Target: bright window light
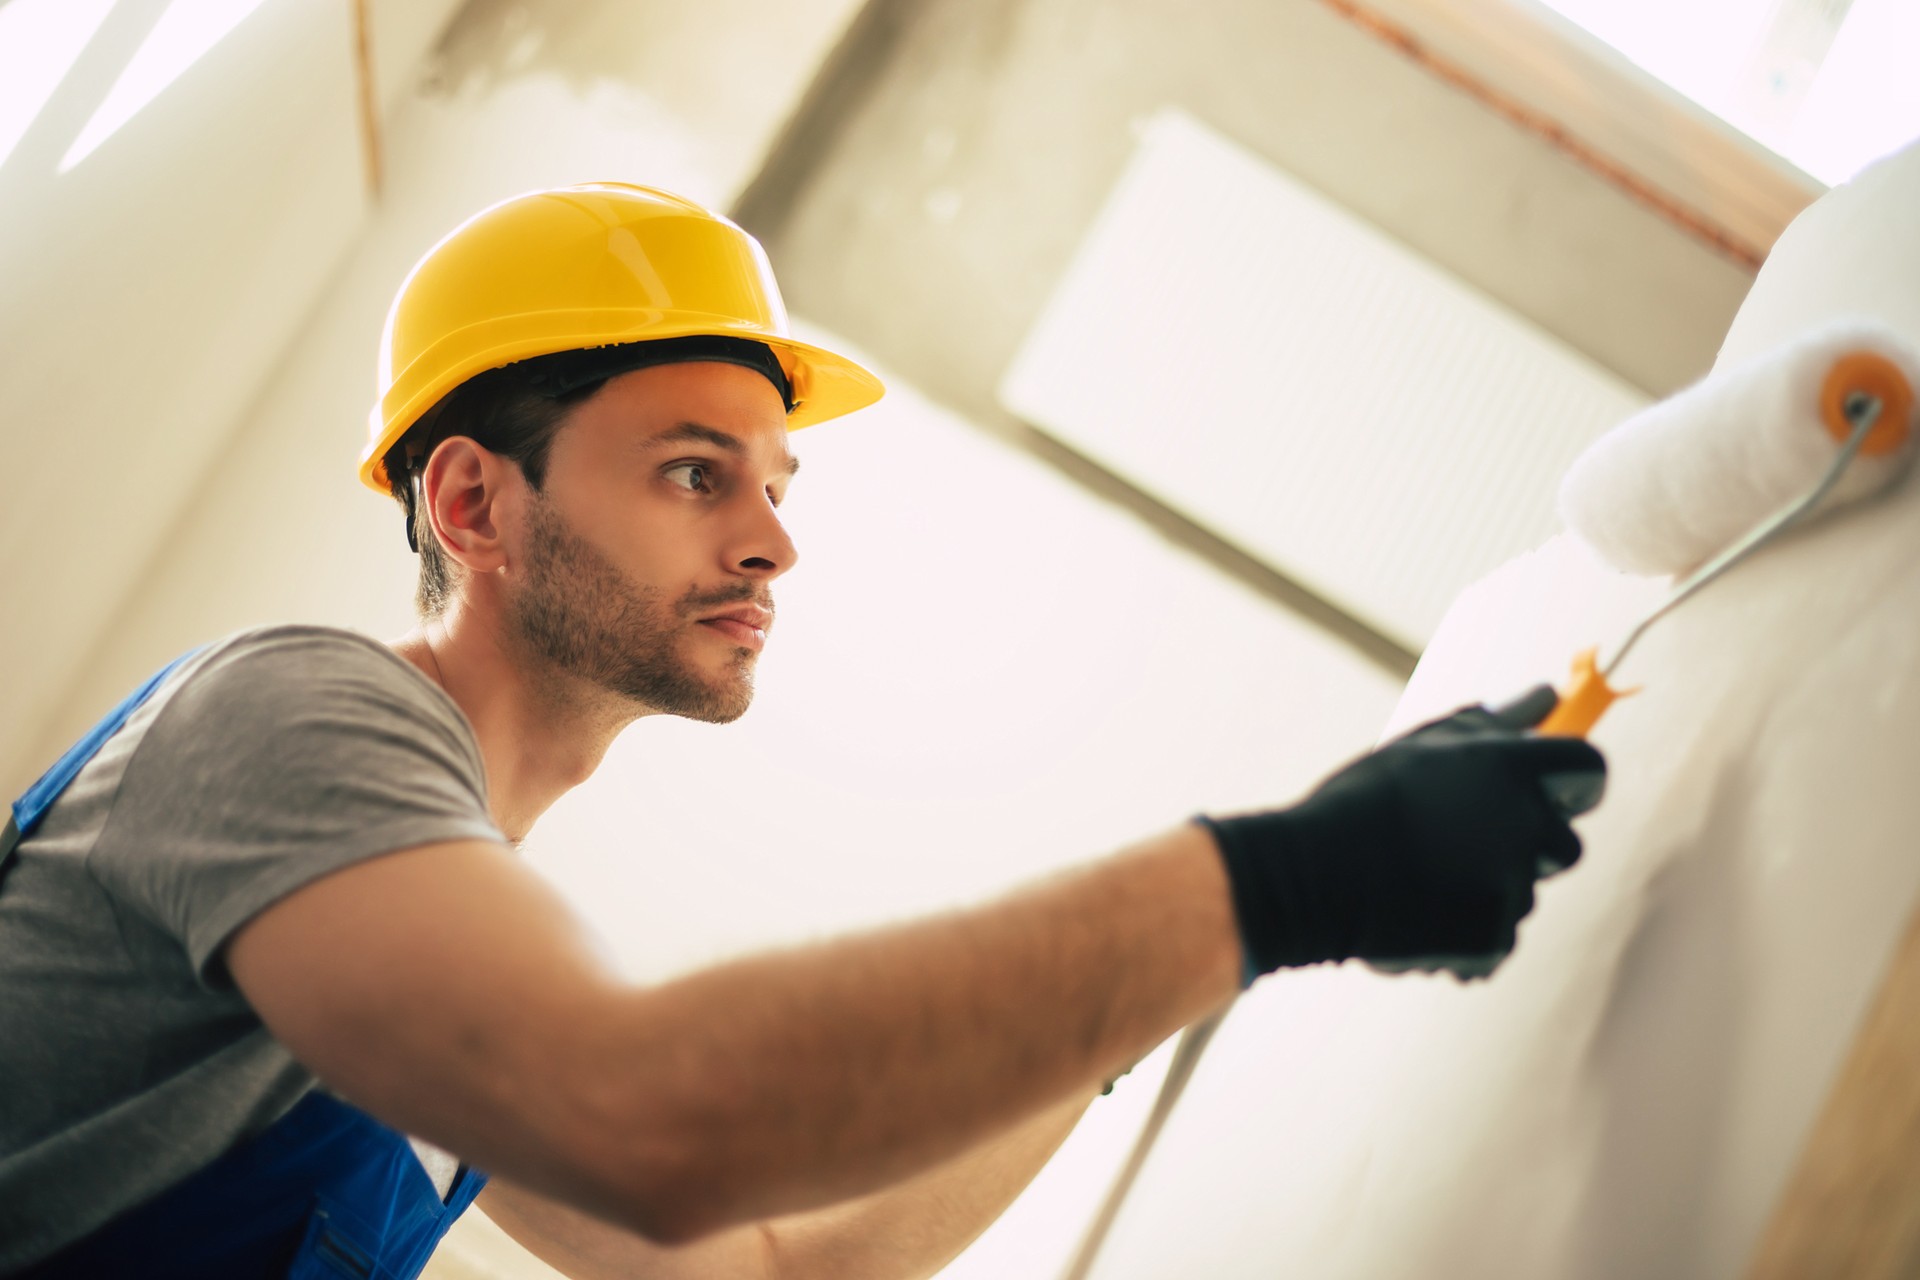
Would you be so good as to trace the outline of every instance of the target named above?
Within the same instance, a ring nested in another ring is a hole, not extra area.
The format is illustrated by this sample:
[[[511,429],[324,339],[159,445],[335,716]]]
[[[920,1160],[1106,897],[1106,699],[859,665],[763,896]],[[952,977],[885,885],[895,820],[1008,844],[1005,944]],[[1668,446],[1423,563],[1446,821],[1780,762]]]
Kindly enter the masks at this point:
[[[115,0],[13,0],[0,6],[0,166],[6,160],[47,103],[112,8]]]
[[[59,173],[71,170],[101,145],[252,13],[264,0],[173,0],[60,162]]]
[[[1920,136],[1920,5],[1913,0],[1541,0],[1663,81],[1815,177],[1832,185],[1847,180],[1871,161]]]

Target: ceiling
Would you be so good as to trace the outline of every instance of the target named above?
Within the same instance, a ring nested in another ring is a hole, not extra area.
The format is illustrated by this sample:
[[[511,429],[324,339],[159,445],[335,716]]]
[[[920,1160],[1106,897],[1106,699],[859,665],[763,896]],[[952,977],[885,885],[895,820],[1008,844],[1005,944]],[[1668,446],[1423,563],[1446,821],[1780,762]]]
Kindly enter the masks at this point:
[[[984,430],[1017,442],[1300,613],[1339,631],[1339,613],[1008,419],[993,391],[1133,147],[1135,121],[1178,105],[1640,388],[1664,394],[1704,372],[1752,274],[1570,155],[1352,20],[1344,0],[1215,0],[1202,10],[1164,0],[825,0],[770,11],[756,5],[470,0],[366,0],[378,134],[399,154],[459,146],[438,172],[466,199],[497,186],[483,129],[537,131],[548,117],[507,108],[535,82],[634,126],[636,109],[659,114],[641,129],[769,245],[793,311],[842,333]],[[404,257],[440,205],[404,182],[377,200],[370,188],[352,5],[267,0],[83,163],[60,175],[57,160],[165,9],[165,0],[120,0],[0,173],[0,371],[10,394],[0,462],[20,483],[0,515],[0,558],[10,599],[34,602],[33,621],[0,634],[0,723],[19,726],[12,752],[68,721],[88,661],[221,475],[217,465],[355,256]],[[502,154],[539,150],[532,134],[501,139]],[[325,376],[366,389],[364,365]],[[1430,0],[1392,0],[1402,16]]]

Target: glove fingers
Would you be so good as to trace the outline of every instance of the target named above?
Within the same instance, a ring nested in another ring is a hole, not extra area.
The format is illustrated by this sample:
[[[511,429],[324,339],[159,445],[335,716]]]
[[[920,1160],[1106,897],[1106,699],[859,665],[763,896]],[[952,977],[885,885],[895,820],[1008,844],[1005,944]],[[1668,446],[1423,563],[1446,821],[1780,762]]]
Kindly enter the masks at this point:
[[[1491,720],[1500,727],[1516,731],[1534,727],[1544,720],[1559,704],[1559,696],[1550,684],[1539,684],[1518,697],[1491,710]]]
[[[1502,745],[1510,760],[1527,775],[1559,818],[1567,820],[1589,811],[1599,803],[1605,791],[1606,763],[1598,750],[1584,740],[1568,738],[1526,738]]]
[[[1537,854],[1536,877],[1543,878],[1564,872],[1578,862],[1583,852],[1583,844],[1577,833],[1563,821],[1552,825],[1545,834],[1545,839]]]
[[[1516,946],[1518,921],[1531,911],[1534,904],[1534,881],[1530,873],[1511,878],[1503,888],[1493,887],[1470,908],[1462,907],[1455,921],[1456,928],[1462,928],[1471,918],[1473,925],[1455,935],[1455,943],[1464,943],[1463,951],[1470,956],[1478,956],[1488,961],[1488,972]]]
[[[1540,784],[1548,799],[1563,818],[1568,819],[1579,816],[1596,808],[1605,795],[1606,779],[1604,773],[1592,772],[1574,773],[1549,773],[1541,776]]]
[[[1435,967],[1446,969],[1462,982],[1470,982],[1490,978],[1493,973],[1506,958],[1508,953],[1504,952],[1496,955],[1447,958]]]
[[[1494,954],[1438,954],[1402,959],[1369,960],[1364,963],[1377,972],[1391,976],[1414,972],[1430,974],[1447,972],[1463,982],[1469,982],[1489,977],[1507,957],[1507,951]]]
[[[1537,777],[1549,774],[1604,773],[1606,768],[1604,756],[1590,743],[1580,738],[1549,736],[1518,738],[1500,745],[1502,750],[1522,767]]]
[[[1420,726],[1404,735],[1405,740],[1463,740],[1487,735],[1518,734],[1539,724],[1558,706],[1559,696],[1551,684],[1539,684],[1511,700],[1493,708],[1478,704],[1465,706]]]
[[[1535,906],[1535,879],[1529,876],[1520,880],[1511,890],[1509,904],[1511,925],[1516,928],[1519,921],[1529,914]]]
[[[1556,704],[1552,690],[1543,686],[1500,708],[1470,707],[1425,726],[1342,769],[1291,810],[1204,822],[1212,830],[1226,865],[1241,937],[1254,972],[1356,956],[1398,967],[1445,968],[1464,978],[1489,974],[1515,945],[1518,922],[1533,909],[1535,879],[1572,867],[1582,852],[1568,819],[1596,801],[1607,770],[1602,755],[1583,739],[1531,737],[1525,731]]]
[[[1475,705],[1460,708],[1447,715],[1423,724],[1385,745],[1389,747],[1398,743],[1419,743],[1427,745],[1474,740],[1500,728],[1484,706]]]
[[[1578,863],[1583,853],[1583,841],[1570,823],[1575,814],[1560,796],[1554,793],[1551,782],[1569,775],[1556,775],[1530,785],[1537,787],[1539,820],[1530,833],[1527,852],[1531,857],[1528,870],[1534,879],[1544,878],[1564,872]],[[1594,774],[1575,775],[1583,781],[1594,779]]]

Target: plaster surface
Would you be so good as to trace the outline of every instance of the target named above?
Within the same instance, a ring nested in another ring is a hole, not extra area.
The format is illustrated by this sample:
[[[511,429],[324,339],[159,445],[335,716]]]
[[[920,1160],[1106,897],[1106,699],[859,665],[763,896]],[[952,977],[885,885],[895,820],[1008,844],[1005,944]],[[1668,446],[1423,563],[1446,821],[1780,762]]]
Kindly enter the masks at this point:
[[[1763,1227],[1920,891],[1911,842],[1920,814],[1911,768],[1920,730],[1920,580],[1910,562],[1920,531],[1920,487],[1912,476],[1885,495],[1783,538],[1651,630],[1620,676],[1645,691],[1618,704],[1592,735],[1613,766],[1607,801],[1581,824],[1587,855],[1573,871],[1544,884],[1513,959],[1488,983],[1382,979],[1355,967],[1283,976],[1256,989],[1232,1016],[1119,1222],[1097,1274],[1108,1280],[1179,1273],[1217,1276],[1644,1278],[1737,1276]],[[1566,535],[1502,569],[1459,599],[1409,686],[1387,731],[1562,675],[1569,654],[1619,634],[1668,584],[1617,574]],[[1833,320],[1861,316],[1920,340],[1920,147],[1889,160],[1811,208],[1781,242],[1729,336],[1721,360],[1734,363]]]

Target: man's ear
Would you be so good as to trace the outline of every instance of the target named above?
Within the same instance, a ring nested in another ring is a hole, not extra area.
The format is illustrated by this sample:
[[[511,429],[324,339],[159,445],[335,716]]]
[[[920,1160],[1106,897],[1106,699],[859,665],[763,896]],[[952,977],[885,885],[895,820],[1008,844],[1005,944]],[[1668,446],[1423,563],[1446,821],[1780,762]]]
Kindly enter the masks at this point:
[[[489,574],[507,561],[501,517],[518,499],[518,489],[525,484],[517,465],[466,437],[453,435],[437,445],[422,471],[421,492],[432,530],[448,557],[474,573]]]

